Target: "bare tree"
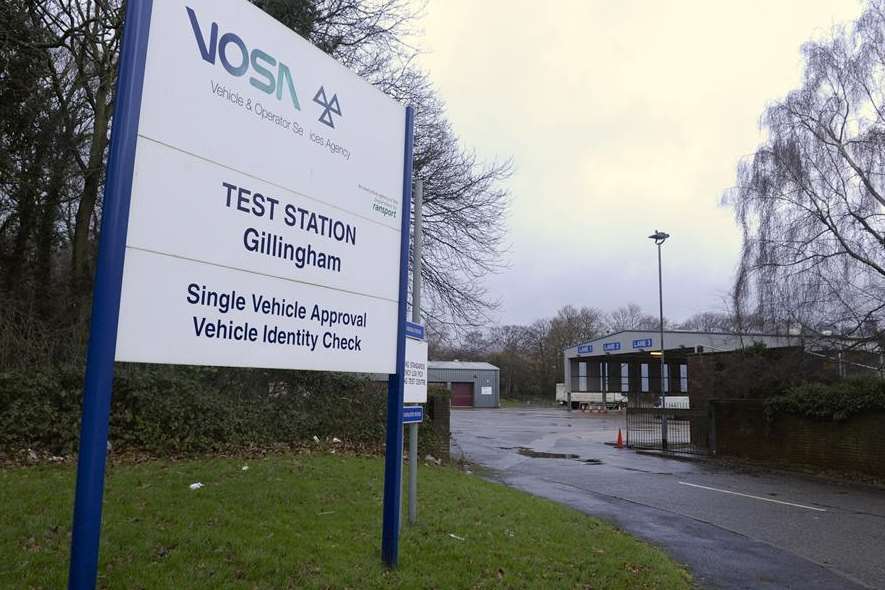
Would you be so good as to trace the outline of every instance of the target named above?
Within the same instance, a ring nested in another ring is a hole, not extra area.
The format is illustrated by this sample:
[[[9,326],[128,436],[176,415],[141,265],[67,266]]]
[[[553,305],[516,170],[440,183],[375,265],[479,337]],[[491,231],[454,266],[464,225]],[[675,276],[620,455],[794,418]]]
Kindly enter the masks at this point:
[[[629,303],[628,305],[620,307],[607,315],[606,320],[608,331],[615,332],[626,330],[654,330],[659,329],[660,322],[658,317],[644,313],[640,306],[634,303]],[[665,328],[670,327],[670,322],[664,317],[664,324]]]
[[[414,25],[423,8],[423,4],[398,0],[252,0],[258,5],[392,97],[416,108],[414,177],[424,181],[423,227],[425,231],[422,274],[425,291],[423,314],[427,320],[463,333],[488,322],[488,312],[498,307],[489,297],[483,283],[488,275],[501,268],[510,192],[501,184],[510,177],[510,160],[483,162],[471,151],[462,146],[446,117],[445,106],[434,90],[428,76],[413,65],[417,50],[405,41],[414,33]]]
[[[500,369],[500,386],[502,396],[508,398],[524,398],[539,397],[542,391],[536,373],[536,363],[533,357],[532,334],[528,327],[516,325],[507,325],[490,329],[489,340],[495,349],[489,356],[489,361]]]
[[[122,0],[9,0],[0,4],[0,156],[0,297],[24,303],[0,316],[0,341],[10,332],[10,342],[43,335],[49,343],[64,343],[72,358],[79,358],[85,333],[100,218],[123,17]],[[483,288],[484,279],[501,265],[509,192],[501,185],[510,172],[509,163],[484,163],[460,144],[447,121],[445,109],[425,75],[413,65],[417,50],[408,43],[424,5],[410,0],[252,0],[259,6],[396,100],[417,107],[415,173],[425,180],[424,226],[426,230],[424,257],[425,319],[442,330],[462,331],[478,325],[495,305]],[[55,331],[49,316],[67,324],[62,332]],[[14,316],[22,318],[13,325],[5,323]],[[40,343],[47,350],[58,348]]]
[[[42,2],[26,2],[33,23],[42,28],[46,41],[43,45],[56,99],[63,109],[66,126],[76,130],[81,142],[72,143],[69,150],[57,156],[71,159],[78,166],[82,180],[82,187],[74,209],[73,225],[70,238],[72,303],[77,304],[91,287],[94,252],[94,240],[98,225],[101,189],[103,185],[111,119],[122,26],[122,9],[119,1],[107,0],[49,0]]]
[[[885,303],[885,194],[882,181],[885,168],[885,18],[882,0],[873,0],[853,27],[836,29],[830,40],[807,43],[803,48],[805,71],[802,86],[768,108],[761,122],[768,138],[751,157],[738,164],[737,187],[725,193],[725,201],[733,205],[743,232],[743,248],[734,291],[739,321],[754,313],[763,320],[765,330],[783,330],[798,325],[811,332],[833,327],[844,334],[865,334],[881,320]]]
[[[0,120],[0,298],[4,301],[0,321],[0,366],[50,364],[59,352],[74,349],[80,340],[69,328],[70,320],[58,321],[69,316],[67,278],[71,275],[59,258],[68,248],[73,226],[72,203],[79,200],[82,183],[73,155],[84,139],[79,119],[71,117],[67,107],[76,100],[79,91],[72,84],[60,89],[56,86],[57,71],[69,72],[54,60],[50,49],[56,40],[41,22],[35,22],[32,3],[16,0],[0,5]]]
[[[678,328],[684,330],[691,330],[705,332],[734,332],[736,329],[734,319],[732,316],[726,313],[710,312],[701,312],[691,316],[679,324]]]

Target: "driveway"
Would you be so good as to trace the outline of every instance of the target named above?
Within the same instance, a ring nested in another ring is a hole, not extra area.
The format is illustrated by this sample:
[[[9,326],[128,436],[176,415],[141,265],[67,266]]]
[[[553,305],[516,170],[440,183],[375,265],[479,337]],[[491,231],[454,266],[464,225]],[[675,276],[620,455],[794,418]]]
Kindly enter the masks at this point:
[[[611,447],[624,420],[620,415],[599,416],[556,409],[453,410],[452,414],[453,456],[464,455],[467,459],[488,469],[489,476],[516,488],[566,504],[584,512],[608,520],[623,529],[665,549],[674,559],[687,565],[702,588],[754,589],[779,588],[844,590],[860,588],[885,588],[885,492],[877,489],[831,483],[795,475],[695,461],[683,461]]]

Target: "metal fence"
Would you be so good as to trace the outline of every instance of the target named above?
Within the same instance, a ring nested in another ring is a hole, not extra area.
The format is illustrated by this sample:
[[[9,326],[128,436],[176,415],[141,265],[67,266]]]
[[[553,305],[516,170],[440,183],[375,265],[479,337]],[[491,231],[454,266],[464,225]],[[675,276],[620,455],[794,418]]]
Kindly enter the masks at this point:
[[[708,454],[709,419],[704,409],[691,409],[688,396],[663,396],[647,393],[629,393],[626,416],[627,444],[630,448],[655,450],[683,454]]]

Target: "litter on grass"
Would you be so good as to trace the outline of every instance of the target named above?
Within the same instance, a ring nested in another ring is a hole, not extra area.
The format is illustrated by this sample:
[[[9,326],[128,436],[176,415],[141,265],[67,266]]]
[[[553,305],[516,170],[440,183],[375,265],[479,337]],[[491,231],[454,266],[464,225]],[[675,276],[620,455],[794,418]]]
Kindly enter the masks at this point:
[[[204,487],[204,484],[200,482],[196,482],[191,484],[190,484],[189,488],[192,490],[196,490],[201,488]]]
[[[249,469],[248,465],[243,465],[245,466],[242,466],[241,470],[243,471],[247,471]]]
[[[448,536],[454,539],[462,541],[465,541],[466,539],[457,535],[450,533],[449,532]]]

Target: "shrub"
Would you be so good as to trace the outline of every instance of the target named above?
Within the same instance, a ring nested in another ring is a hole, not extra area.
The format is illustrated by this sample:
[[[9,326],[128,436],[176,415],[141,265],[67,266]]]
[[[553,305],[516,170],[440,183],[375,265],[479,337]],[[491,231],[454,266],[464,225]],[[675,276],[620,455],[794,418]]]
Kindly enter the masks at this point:
[[[419,453],[422,458],[428,454],[440,460],[445,460],[449,459],[450,433],[450,415],[449,410],[450,406],[451,392],[444,386],[436,384],[429,384],[423,424],[419,434]]]
[[[786,394],[768,399],[765,403],[766,417],[770,420],[780,414],[803,416],[811,418],[839,421],[861,413],[874,412],[885,412],[885,380],[874,378],[851,378],[832,383],[808,383],[791,387]]]
[[[241,451],[246,449],[311,444],[314,436],[324,440],[339,437],[348,447],[380,453],[385,442],[387,385],[348,374],[295,371],[127,364],[117,366],[111,410],[109,440],[114,450],[162,456]],[[0,456],[11,457],[28,448],[41,455],[71,455],[77,452],[82,402],[83,367],[63,366],[50,368],[0,371]],[[445,458],[449,450],[448,411],[434,422],[428,410],[420,436],[420,453]],[[430,386],[427,399],[440,398],[447,410],[450,393],[444,387]]]
[[[385,386],[349,375],[307,372],[140,365],[122,365],[116,372],[111,412],[109,440],[115,450],[129,450],[161,455],[232,451],[252,447],[301,444],[314,438],[338,437],[353,446],[382,448],[386,418]],[[0,454],[10,455],[27,448],[43,454],[64,455],[76,452],[79,435],[83,377],[83,367],[56,367],[0,372]]]

